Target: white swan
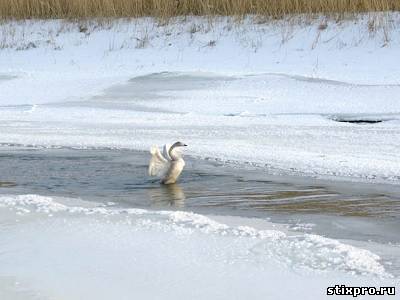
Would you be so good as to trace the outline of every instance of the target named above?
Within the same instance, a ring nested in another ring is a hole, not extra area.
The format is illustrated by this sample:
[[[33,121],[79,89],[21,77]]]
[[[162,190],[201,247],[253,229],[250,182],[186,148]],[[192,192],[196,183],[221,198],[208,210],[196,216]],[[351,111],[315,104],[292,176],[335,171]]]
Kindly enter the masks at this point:
[[[150,176],[158,176],[162,178],[160,183],[167,184],[172,184],[176,182],[182,171],[185,165],[184,161],[179,150],[180,147],[184,147],[188,145],[181,142],[175,142],[172,146],[164,145],[163,151],[164,155],[162,154],[157,146],[152,146],[150,150],[151,156],[149,165],[148,172]]]

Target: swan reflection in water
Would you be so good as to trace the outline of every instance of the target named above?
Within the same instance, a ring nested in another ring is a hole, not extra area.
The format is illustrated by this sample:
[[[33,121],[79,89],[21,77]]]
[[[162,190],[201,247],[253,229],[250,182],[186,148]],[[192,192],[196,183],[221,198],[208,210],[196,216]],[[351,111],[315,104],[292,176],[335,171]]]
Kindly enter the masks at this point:
[[[178,208],[183,208],[185,204],[185,199],[186,199],[184,191],[179,185],[175,183],[176,184],[162,185],[153,189],[149,189],[149,196],[152,202],[152,206],[159,207],[163,207],[170,206]]]

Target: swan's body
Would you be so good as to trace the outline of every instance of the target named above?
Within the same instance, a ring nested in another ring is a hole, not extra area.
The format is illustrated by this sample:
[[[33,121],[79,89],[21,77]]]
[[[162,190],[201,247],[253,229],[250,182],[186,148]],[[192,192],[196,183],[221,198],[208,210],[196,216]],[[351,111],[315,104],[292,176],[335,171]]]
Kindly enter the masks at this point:
[[[164,154],[162,154],[157,146],[153,146],[150,151],[152,156],[149,165],[148,171],[150,176],[161,176],[161,183],[166,184],[172,184],[176,182],[180,175],[185,165],[184,161],[179,150],[179,146],[180,147],[188,146],[180,142],[176,142],[171,146],[165,145],[163,150]]]

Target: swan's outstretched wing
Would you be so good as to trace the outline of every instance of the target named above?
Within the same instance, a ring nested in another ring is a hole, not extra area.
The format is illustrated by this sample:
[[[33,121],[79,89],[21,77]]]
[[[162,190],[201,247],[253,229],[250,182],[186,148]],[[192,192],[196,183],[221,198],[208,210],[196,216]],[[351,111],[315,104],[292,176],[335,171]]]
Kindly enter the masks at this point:
[[[172,145],[170,144],[165,144],[163,147],[163,155],[167,160],[171,160],[171,158],[169,154],[169,151]]]
[[[149,164],[148,172],[150,176],[162,176],[168,169],[170,163],[161,153],[158,147],[156,146],[152,146],[150,150],[151,156],[151,158]]]

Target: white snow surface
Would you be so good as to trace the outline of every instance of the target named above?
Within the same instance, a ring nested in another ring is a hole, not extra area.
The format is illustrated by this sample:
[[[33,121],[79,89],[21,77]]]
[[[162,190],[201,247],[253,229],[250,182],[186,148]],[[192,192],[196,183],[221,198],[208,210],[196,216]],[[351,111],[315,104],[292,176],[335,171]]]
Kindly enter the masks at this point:
[[[224,222],[218,221],[212,217],[181,211],[154,211],[142,209],[119,208],[76,199],[61,198],[36,195],[1,195],[0,200],[0,245],[2,253],[0,257],[0,295],[8,290],[7,299],[16,299],[19,294],[25,295],[22,299],[126,299],[138,298],[145,299],[173,299],[180,298],[203,299],[266,299],[328,299],[325,288],[339,284],[351,286],[396,286],[398,280],[387,272],[379,256],[369,251],[317,235],[288,231],[286,227],[265,222],[254,227],[242,218],[225,217]]]
[[[400,180],[400,59],[400,14],[372,14],[338,22],[329,19],[325,30],[320,29],[322,18],[313,20],[308,25],[300,18],[281,21],[256,22],[249,17],[237,25],[231,18],[218,18],[211,21],[204,18],[175,19],[166,24],[150,19],[108,21],[101,25],[91,22],[77,24],[60,21],[43,21],[7,22],[0,24],[0,143],[44,146],[105,147],[147,150],[153,144],[162,144],[182,140],[189,145],[188,154],[202,158],[222,160],[241,164],[248,163],[263,167],[270,173],[285,173],[399,184]],[[356,124],[336,122],[341,119],[383,121],[376,124]],[[371,30],[370,19],[375,19],[376,30]]]

